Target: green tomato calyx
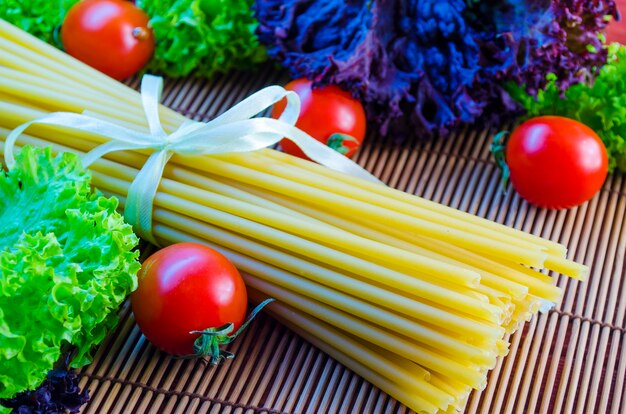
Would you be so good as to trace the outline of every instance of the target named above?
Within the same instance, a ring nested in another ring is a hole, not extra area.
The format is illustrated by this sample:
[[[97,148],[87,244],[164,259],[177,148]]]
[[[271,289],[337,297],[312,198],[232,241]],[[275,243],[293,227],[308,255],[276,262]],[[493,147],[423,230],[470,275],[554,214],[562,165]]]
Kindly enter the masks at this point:
[[[219,327],[208,328],[201,331],[191,331],[190,334],[199,335],[194,344],[194,354],[186,358],[193,358],[198,357],[203,359],[213,365],[218,365],[224,360],[234,358],[234,354],[220,348],[220,346],[229,344],[241,333],[243,332],[261,310],[267,305],[276,299],[270,298],[262,302],[254,308],[244,323],[233,333],[234,327],[234,323],[227,323]]]
[[[342,155],[346,155],[351,149],[359,145],[359,141],[354,137],[350,135],[341,133],[333,133],[328,139],[326,143],[327,146],[342,154]],[[352,143],[351,146],[344,145],[347,143]]]
[[[495,135],[492,143],[490,147],[490,150],[494,157],[497,165],[502,171],[501,186],[503,193],[506,194],[507,190],[508,183],[510,178],[510,170],[506,162],[505,152],[506,146],[506,139],[508,138],[509,132],[507,131],[501,131]]]

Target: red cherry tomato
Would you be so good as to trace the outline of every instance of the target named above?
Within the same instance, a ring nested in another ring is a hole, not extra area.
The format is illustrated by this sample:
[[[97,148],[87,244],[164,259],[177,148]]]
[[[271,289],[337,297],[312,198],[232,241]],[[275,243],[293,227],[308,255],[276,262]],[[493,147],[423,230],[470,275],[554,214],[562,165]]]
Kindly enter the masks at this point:
[[[61,29],[61,39],[66,52],[72,56],[116,79],[122,80],[138,72],[150,59],[154,50],[155,41],[153,33],[148,24],[149,18],[143,11],[130,2],[119,0],[84,0],[77,3],[68,11]]]
[[[303,78],[292,81],[285,85],[285,89],[295,91],[301,99],[301,112],[297,121],[296,126],[318,140],[348,157],[352,157],[356,152],[365,136],[366,130],[366,118],[364,109],[359,100],[355,99],[347,92],[334,85],[329,85],[322,88],[312,89],[312,82]],[[307,159],[304,153],[291,141],[287,139],[283,139],[280,144],[284,151],[292,155]],[[285,102],[280,102],[272,109],[272,116],[277,119],[286,106]]]
[[[593,197],[599,190],[605,181],[608,171],[608,161],[606,148],[596,133],[588,127],[575,120],[556,116],[543,116],[528,120],[518,127],[511,135],[506,145],[506,162],[510,171],[510,178],[514,189],[525,199],[535,205],[548,208],[568,208],[582,204]]]
[[[195,243],[178,243],[160,250],[145,261],[138,275],[139,282],[137,290],[131,295],[132,307],[136,322],[148,340],[158,348],[175,355],[194,355],[194,341],[200,336],[189,332],[219,327],[228,323],[234,323],[234,332],[243,324],[247,308],[247,295],[244,283],[237,269],[220,253],[206,246]]]

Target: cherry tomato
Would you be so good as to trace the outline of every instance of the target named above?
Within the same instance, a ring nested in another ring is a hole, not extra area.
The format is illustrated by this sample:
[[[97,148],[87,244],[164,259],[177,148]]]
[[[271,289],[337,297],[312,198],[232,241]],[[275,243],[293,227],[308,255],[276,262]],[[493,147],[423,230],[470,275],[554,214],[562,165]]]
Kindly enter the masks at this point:
[[[118,80],[122,80],[138,72],[150,59],[154,50],[155,41],[153,33],[148,25],[149,17],[131,2],[119,0],[84,0],[77,3],[68,11],[61,29],[61,37],[62,43],[67,53],[89,65]]]
[[[295,91],[301,99],[301,112],[297,121],[296,126],[318,140],[348,157],[352,157],[356,152],[365,136],[366,130],[366,119],[365,112],[361,103],[347,92],[334,85],[329,85],[322,88],[312,89],[312,82],[303,78],[292,81],[285,85],[285,89]],[[283,139],[280,144],[284,151],[292,155],[307,159],[306,155],[291,141],[287,139]],[[285,102],[280,102],[272,109],[272,116],[277,119],[286,106]]]
[[[144,263],[138,275],[139,282],[137,290],[131,295],[132,307],[136,322],[148,340],[157,347],[171,354],[178,355],[194,355],[194,341],[200,336],[189,332],[219,327],[228,323],[234,323],[234,330],[241,326],[245,318],[247,307],[247,293],[243,280],[235,267],[220,253],[204,245],[195,243],[178,243],[160,250],[148,258]]]
[[[592,198],[599,190],[605,181],[608,171],[608,161],[606,148],[596,133],[588,127],[575,120],[556,116],[543,116],[528,120],[513,131],[506,145],[506,162],[510,171],[510,178],[514,189],[525,199],[535,205],[548,208],[568,208],[579,205]]]

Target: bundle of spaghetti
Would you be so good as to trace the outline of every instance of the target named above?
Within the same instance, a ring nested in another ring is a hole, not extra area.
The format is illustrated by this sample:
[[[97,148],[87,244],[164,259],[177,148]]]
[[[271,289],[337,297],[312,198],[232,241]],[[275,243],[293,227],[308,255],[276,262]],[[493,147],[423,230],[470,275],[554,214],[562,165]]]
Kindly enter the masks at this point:
[[[507,336],[540,310],[547,309],[560,299],[561,292],[542,270],[553,270],[582,280],[587,272],[586,267],[566,259],[565,246],[379,184],[359,179],[271,149],[250,152],[197,156],[174,156],[167,165],[154,200],[153,233],[161,246],[187,240],[206,244],[224,253],[243,272],[252,300],[271,296],[278,300],[267,309],[281,321],[370,382],[417,412],[450,412],[461,409],[471,390],[485,388],[488,372],[508,350]],[[136,130],[147,131],[139,93],[103,75],[0,20],[0,136],[4,139],[14,127],[56,111],[88,112],[94,116]],[[128,189],[149,155],[145,150],[110,153],[90,166],[94,186],[104,193],[118,197],[123,208]],[[106,141],[102,136],[59,126],[32,125],[17,145],[51,146],[55,150],[83,154]],[[187,118],[161,106],[161,121],[168,132],[175,130]]]

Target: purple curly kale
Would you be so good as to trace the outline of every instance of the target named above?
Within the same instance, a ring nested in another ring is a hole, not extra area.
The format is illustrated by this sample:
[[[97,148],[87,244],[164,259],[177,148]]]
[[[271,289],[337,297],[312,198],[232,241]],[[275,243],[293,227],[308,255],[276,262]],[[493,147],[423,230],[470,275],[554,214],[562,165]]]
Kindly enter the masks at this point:
[[[288,3],[272,0],[256,0],[256,16],[260,23],[257,33],[261,42],[267,45],[269,54],[290,70],[292,76],[313,79],[316,86],[335,84],[342,86],[364,102],[369,120],[383,133],[429,135],[434,133],[445,134],[460,123],[470,123],[479,120],[495,123],[523,110],[502,87],[509,80],[526,85],[526,90],[533,94],[546,84],[545,74],[557,72],[562,88],[589,78],[606,60],[606,53],[597,34],[607,25],[604,16],[617,13],[613,0],[573,0],[553,1],[545,0],[509,1],[422,0],[418,1],[386,0],[359,0],[335,1],[296,0]]]
[[[607,50],[598,34],[606,29],[608,15],[617,18],[616,3],[612,0],[552,0],[507,1],[483,0],[470,7],[469,12],[476,25],[488,23],[477,36],[485,55],[491,55],[502,63],[485,66],[485,72],[493,75],[502,74],[503,78],[525,86],[528,93],[534,95],[548,84],[546,75],[553,72],[559,80],[559,87],[563,91],[573,84],[587,82],[594,77],[607,60]]]
[[[89,394],[88,390],[80,390],[79,385],[79,378],[77,374],[68,368],[71,356],[71,352],[67,352],[58,367],[48,372],[47,377],[41,385],[35,390],[21,392],[9,399],[0,399],[0,411],[2,411],[2,407],[12,409],[12,412],[18,414],[53,414],[78,413],[81,407],[89,401]]]

